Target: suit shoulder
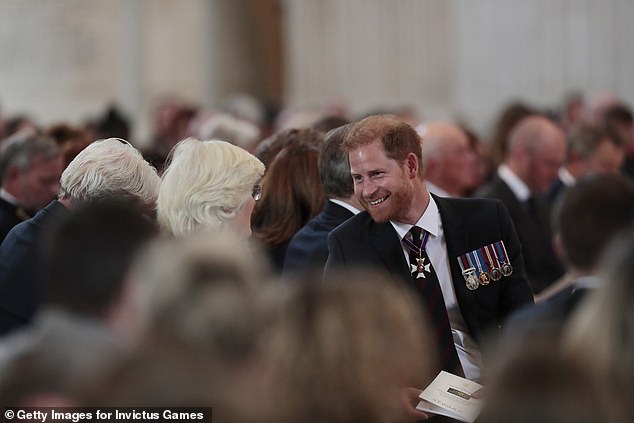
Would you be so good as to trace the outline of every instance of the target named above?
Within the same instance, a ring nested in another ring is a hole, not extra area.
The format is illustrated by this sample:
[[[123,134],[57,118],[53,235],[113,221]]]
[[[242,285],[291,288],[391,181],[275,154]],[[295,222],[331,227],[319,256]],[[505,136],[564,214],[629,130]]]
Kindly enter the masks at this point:
[[[499,200],[494,198],[481,198],[473,197],[471,198],[436,198],[436,202],[440,208],[449,207],[461,212],[472,213],[485,211],[492,212],[501,207],[503,207],[503,203]]]
[[[363,211],[350,218],[335,228],[331,233],[332,235],[337,237],[346,236],[353,233],[357,233],[365,231],[373,224],[373,220],[367,211]]]
[[[508,189],[505,182],[500,178],[496,174],[492,179],[487,182],[482,186],[475,192],[474,197],[478,197],[487,198],[496,197],[500,195],[500,193],[504,192]]]

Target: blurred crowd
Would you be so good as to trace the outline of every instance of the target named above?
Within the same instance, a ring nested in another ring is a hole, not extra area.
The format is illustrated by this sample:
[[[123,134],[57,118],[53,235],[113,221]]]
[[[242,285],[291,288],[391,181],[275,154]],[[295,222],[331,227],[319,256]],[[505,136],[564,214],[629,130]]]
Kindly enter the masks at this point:
[[[447,421],[415,410],[418,396],[442,368],[435,357],[435,326],[411,286],[394,282],[394,276],[369,266],[334,267],[332,232],[380,201],[364,195],[362,179],[386,171],[381,168],[359,173],[356,139],[370,122],[400,122],[420,140],[419,174],[429,198],[442,206],[444,198],[458,199],[456,204],[495,204],[504,232],[519,283],[524,283],[531,297],[500,312],[494,325],[481,313],[482,336],[466,326],[477,344],[458,351],[465,376],[482,383],[484,408],[477,422],[630,422],[634,393],[634,121],[631,107],[616,95],[579,93],[568,96],[561,105],[545,111],[519,100],[501,109],[490,134],[478,134],[462,121],[429,121],[409,108],[383,108],[352,116],[343,106],[318,109],[276,109],[243,94],[212,110],[170,99],[156,106],[151,140],[134,140],[133,123],[115,105],[83,125],[65,121],[45,127],[26,115],[0,117],[0,406],[172,406],[213,407],[215,422],[372,422]],[[467,318],[463,302],[497,302],[486,280],[467,301],[456,291],[458,307]],[[463,355],[477,350],[476,373],[467,371]],[[402,162],[390,153],[388,134],[382,138],[388,161]],[[455,319],[449,308],[452,333],[456,337]],[[491,199],[490,203],[469,203],[470,199]]]

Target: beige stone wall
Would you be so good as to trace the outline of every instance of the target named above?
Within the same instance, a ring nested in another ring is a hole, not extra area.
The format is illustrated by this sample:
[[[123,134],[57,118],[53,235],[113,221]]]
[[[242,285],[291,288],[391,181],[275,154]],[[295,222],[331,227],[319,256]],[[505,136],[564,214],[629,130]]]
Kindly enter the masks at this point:
[[[285,67],[267,66],[267,53],[262,47],[262,4],[275,5],[275,0],[0,0],[0,103],[6,115],[26,111],[45,124],[64,119],[76,122],[103,109],[110,100],[119,103],[135,120],[138,139],[147,137],[149,114],[155,101],[162,95],[174,94],[200,105],[215,105],[231,92],[245,90],[259,95],[283,92],[288,105],[305,106],[344,100],[353,112],[384,106],[412,105],[428,120],[462,116],[478,130],[485,132],[499,109],[508,100],[520,97],[541,106],[555,106],[569,90],[612,90],[634,105],[634,49],[630,30],[634,25],[634,1],[622,0],[279,0],[283,26]],[[283,88],[278,87],[276,72],[283,78]],[[263,74],[273,87],[262,87]]]
[[[631,41],[631,29],[634,24],[634,2],[625,0],[286,0],[288,99],[290,103],[299,106],[329,101],[333,98],[345,98],[353,110],[360,111],[380,105],[410,104],[417,107],[425,119],[462,117],[485,135],[498,111],[509,100],[521,98],[543,107],[557,106],[570,90],[586,91],[607,90],[617,93],[634,106],[634,45]]]

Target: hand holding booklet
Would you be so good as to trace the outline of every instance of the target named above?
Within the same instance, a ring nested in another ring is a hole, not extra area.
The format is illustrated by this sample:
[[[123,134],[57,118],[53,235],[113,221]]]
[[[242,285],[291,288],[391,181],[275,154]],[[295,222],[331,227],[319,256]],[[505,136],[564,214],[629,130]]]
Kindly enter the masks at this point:
[[[472,394],[482,388],[480,384],[442,370],[439,374],[432,382],[420,395],[421,400],[415,409],[428,413],[447,416],[468,423],[473,423],[481,411],[483,404],[482,399],[473,398]]]

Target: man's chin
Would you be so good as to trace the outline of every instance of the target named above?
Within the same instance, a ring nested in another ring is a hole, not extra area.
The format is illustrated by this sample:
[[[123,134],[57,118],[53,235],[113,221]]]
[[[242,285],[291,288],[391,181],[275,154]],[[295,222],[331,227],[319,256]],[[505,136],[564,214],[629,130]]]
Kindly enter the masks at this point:
[[[373,209],[367,208],[368,212],[374,221],[378,223],[383,223],[389,221],[389,217],[387,214],[383,213],[377,213],[372,210]]]

